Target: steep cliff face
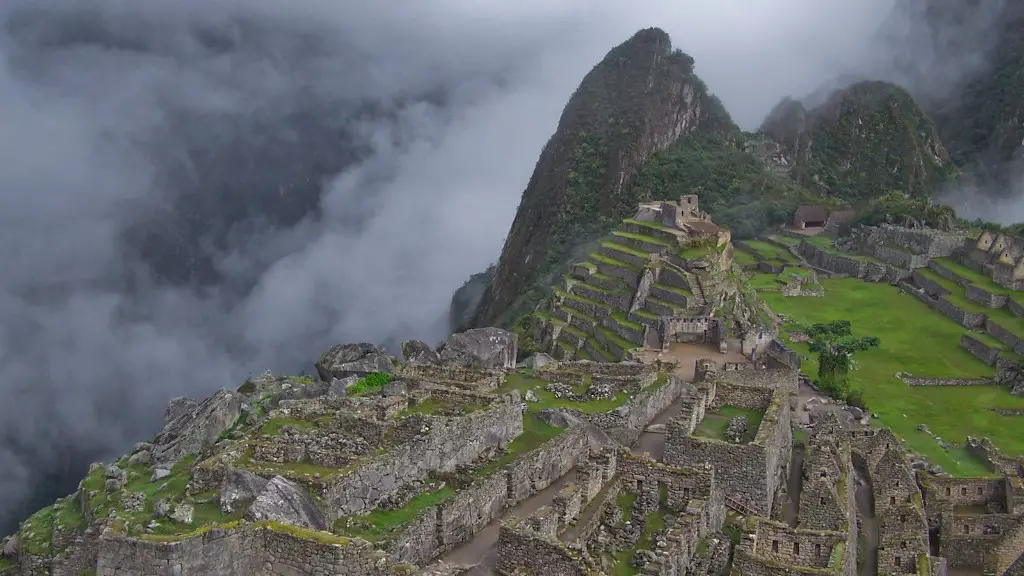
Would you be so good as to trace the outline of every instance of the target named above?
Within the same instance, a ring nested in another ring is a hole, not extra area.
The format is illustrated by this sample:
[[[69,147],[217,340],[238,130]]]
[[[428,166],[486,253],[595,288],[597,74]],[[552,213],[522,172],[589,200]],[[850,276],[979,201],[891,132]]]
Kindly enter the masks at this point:
[[[658,28],[644,29],[612,50],[586,75],[564,109],[556,131],[544,147],[523,196],[497,266],[494,278],[484,295],[473,320],[474,325],[505,323],[517,316],[509,311],[541,275],[563,260],[574,245],[600,234],[636,206],[628,185],[633,174],[654,152],[664,149],[680,137],[699,129],[731,129],[732,123],[720,103],[693,72],[693,59],[680,51],[673,51],[668,35]],[[514,307],[521,312],[529,310],[527,301]]]
[[[786,100],[779,104],[761,127],[760,136],[768,143],[761,148],[765,162],[776,170],[783,166],[794,180],[817,194],[853,202],[868,199],[895,189],[913,195],[931,194],[937,186],[953,177],[956,171],[933,123],[904,88],[885,82],[867,80],[837,91],[821,106],[806,112],[798,102]]]

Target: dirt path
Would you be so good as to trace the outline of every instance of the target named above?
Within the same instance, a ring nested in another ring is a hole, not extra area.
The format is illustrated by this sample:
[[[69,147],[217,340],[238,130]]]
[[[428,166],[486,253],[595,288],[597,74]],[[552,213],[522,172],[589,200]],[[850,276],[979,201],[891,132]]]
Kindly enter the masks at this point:
[[[865,546],[863,562],[860,569],[861,576],[875,576],[878,572],[878,547],[879,543],[878,522],[874,515],[874,500],[871,486],[867,478],[867,474],[861,462],[855,462],[855,471],[856,483],[855,498],[858,515],[859,536],[863,539]]]

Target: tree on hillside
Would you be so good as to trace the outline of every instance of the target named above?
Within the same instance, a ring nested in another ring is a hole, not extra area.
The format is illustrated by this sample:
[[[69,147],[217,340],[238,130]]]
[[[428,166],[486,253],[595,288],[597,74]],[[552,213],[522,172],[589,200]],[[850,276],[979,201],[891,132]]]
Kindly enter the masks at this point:
[[[874,336],[853,337],[851,323],[847,320],[839,320],[824,324],[814,324],[807,332],[810,342],[810,351],[818,354],[818,387],[834,398],[845,399],[850,394],[848,374],[852,366],[853,354],[880,346],[880,339]]]

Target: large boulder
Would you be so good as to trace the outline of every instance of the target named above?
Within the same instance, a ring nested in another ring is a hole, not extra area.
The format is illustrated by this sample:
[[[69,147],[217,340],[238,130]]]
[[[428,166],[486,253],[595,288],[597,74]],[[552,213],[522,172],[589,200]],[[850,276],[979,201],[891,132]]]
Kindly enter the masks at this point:
[[[440,355],[443,363],[465,368],[482,369],[515,369],[518,347],[518,338],[516,334],[499,328],[488,327],[486,328],[477,328],[451,335],[442,347]]]
[[[391,358],[386,351],[372,344],[366,343],[342,344],[333,346],[322,354],[315,366],[321,379],[326,382],[330,382],[335,379],[342,379],[352,375],[361,376],[376,372],[382,372],[393,373],[394,367]]]
[[[19,554],[21,540],[20,533],[16,533],[3,539],[1,549],[3,557],[14,558]]]
[[[545,353],[535,353],[520,364],[523,368],[538,369],[545,367],[553,368],[557,365],[557,361],[549,355]]]
[[[210,447],[217,442],[221,434],[230,428],[239,417],[244,398],[243,394],[225,389],[220,389],[214,395],[177,416],[165,425],[163,429],[153,441],[152,457],[158,464],[169,465],[191,454],[197,454]]]
[[[198,404],[194,399],[183,397],[177,397],[170,400],[165,410],[164,421],[165,425],[182,415],[190,411],[195,409]]]
[[[253,501],[265,490],[268,484],[267,480],[246,470],[233,468],[226,475],[220,489],[219,500],[222,512],[226,514],[231,514],[236,504],[242,502]]]
[[[440,364],[441,360],[440,356],[436,350],[428,344],[419,340],[411,340],[402,342],[402,351],[406,362],[422,364]]]
[[[324,515],[310,496],[299,486],[280,476],[275,476],[268,483],[249,508],[245,515],[246,519],[256,522],[263,521],[271,521],[294,525],[317,530],[327,530],[328,524]]]

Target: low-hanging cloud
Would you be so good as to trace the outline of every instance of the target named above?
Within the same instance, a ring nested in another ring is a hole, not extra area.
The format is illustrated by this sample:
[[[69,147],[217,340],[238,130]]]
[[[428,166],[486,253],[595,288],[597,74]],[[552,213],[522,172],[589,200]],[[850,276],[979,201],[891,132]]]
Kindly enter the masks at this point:
[[[448,299],[461,282],[496,258],[538,153],[578,81],[606,51],[644,26],[660,26],[670,33],[676,46],[696,57],[698,71],[745,129],[753,129],[780,97],[811,91],[836,70],[856,62],[895,0],[838,3],[810,0],[690,2],[528,1],[519,3],[440,0],[409,2],[201,0],[9,0],[0,7],[0,399],[0,533],[33,507],[71,489],[89,459],[110,458],[156,431],[166,399],[178,394],[202,396],[258,372],[308,369],[319,351],[339,341],[440,340],[445,334]]]

